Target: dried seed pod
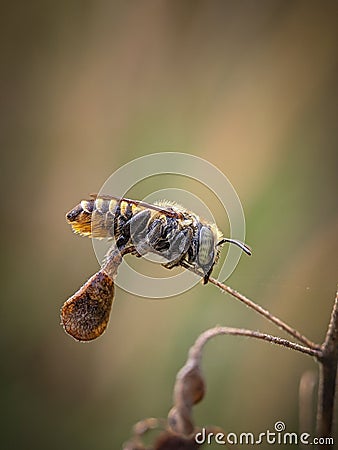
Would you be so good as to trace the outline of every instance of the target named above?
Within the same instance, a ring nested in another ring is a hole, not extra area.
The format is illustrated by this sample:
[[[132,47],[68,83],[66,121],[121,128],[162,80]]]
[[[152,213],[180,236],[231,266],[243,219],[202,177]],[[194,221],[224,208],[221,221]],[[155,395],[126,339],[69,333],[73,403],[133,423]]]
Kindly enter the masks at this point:
[[[90,341],[100,336],[105,330],[107,326],[114,297],[114,283],[111,277],[102,270],[94,275],[71,297],[65,302],[61,310],[62,323],[66,332],[79,341]]]

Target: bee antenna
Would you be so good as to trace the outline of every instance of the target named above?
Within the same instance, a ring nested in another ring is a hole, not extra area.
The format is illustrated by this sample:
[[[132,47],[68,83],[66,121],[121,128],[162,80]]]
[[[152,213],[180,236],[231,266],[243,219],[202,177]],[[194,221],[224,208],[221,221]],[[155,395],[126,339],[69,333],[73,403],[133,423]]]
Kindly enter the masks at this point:
[[[227,242],[230,243],[234,244],[241,248],[244,252],[250,256],[252,255],[252,251],[251,251],[250,247],[240,241],[233,239],[228,238],[224,238],[216,244],[218,245],[216,246],[222,245]]]

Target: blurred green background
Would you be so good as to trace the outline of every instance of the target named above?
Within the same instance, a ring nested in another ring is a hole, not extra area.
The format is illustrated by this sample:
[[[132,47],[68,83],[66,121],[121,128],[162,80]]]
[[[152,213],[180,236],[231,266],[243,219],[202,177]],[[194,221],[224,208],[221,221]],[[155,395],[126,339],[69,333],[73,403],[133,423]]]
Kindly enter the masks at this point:
[[[100,339],[88,344],[77,343],[65,334],[59,323],[59,307],[98,267],[90,240],[74,236],[64,218],[66,212],[90,192],[96,192],[111,173],[135,157],[162,151],[182,151],[207,159],[227,175],[241,198],[247,221],[247,241],[255,252],[251,258],[244,257],[227,283],[243,292],[317,342],[323,341],[337,284],[337,173],[338,9],[336,1],[125,1],[6,2],[1,9],[1,181],[2,185],[1,332],[1,449],[118,449],[129,436],[132,425],[143,417],[165,417],[170,407],[175,374],[184,363],[189,347],[202,331],[217,324],[251,328],[278,334],[278,330],[213,286],[199,286],[175,298],[158,301],[135,297],[118,289],[108,331]],[[303,372],[317,369],[311,358],[257,341],[221,336],[206,346],[203,365],[207,383],[207,396],[194,410],[197,425],[216,424],[231,432],[272,430],[275,420],[284,420],[288,431],[298,431],[298,385]],[[156,190],[163,187],[156,177],[150,189]]]

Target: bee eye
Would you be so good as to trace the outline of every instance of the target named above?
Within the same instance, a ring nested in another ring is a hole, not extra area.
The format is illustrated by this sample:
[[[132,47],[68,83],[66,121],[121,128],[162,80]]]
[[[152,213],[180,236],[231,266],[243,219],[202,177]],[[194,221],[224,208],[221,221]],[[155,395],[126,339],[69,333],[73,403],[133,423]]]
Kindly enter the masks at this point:
[[[205,272],[209,270],[213,261],[214,257],[214,235],[210,228],[206,226],[202,226],[199,233],[199,241],[198,258],[198,262],[201,267]]]

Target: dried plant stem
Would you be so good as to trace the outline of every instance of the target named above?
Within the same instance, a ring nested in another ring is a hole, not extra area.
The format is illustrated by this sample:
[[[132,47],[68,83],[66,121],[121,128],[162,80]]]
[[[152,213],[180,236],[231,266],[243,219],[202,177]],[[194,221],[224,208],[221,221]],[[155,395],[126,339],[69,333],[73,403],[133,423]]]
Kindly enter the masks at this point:
[[[327,438],[332,438],[333,419],[336,388],[338,357],[338,290],[337,292],[334,306],[332,312],[330,322],[324,343],[321,346],[315,343],[271,313],[240,293],[214,278],[210,278],[209,282],[220,288],[222,292],[226,292],[240,301],[276,325],[287,333],[292,336],[304,345],[297,344],[281,338],[250,330],[245,330],[233,328],[220,327],[209,330],[202,334],[191,350],[192,351],[199,341],[203,344],[212,337],[219,334],[224,334],[241,335],[263,340],[299,351],[315,357],[319,365],[319,378],[318,401],[316,427],[318,437]],[[203,277],[202,273],[183,262],[181,265],[201,277]],[[325,449],[332,449],[334,444],[326,444],[319,447]]]
[[[320,364],[319,386],[318,395],[317,420],[317,435],[320,437],[332,437],[333,416],[335,396],[338,356],[338,291],[337,291],[329,325],[325,340],[321,348],[321,355],[317,358]],[[320,448],[333,448],[333,446],[323,446]]]
[[[277,317],[273,315],[267,310],[262,307],[242,294],[221,282],[213,278],[209,278],[209,282],[220,288],[224,292],[228,293],[258,313],[263,316],[278,327],[283,330],[303,344],[308,347],[314,350],[321,350],[321,347],[310,340],[295,329],[287,324]],[[198,275],[203,277],[203,274],[195,270],[188,265],[181,263],[184,267]]]
[[[186,362],[177,374],[175,383],[173,399],[174,404],[168,415],[168,424],[169,428],[173,433],[177,433],[186,437],[190,437],[196,430],[192,414],[193,406],[200,402],[205,394],[206,384],[201,370],[203,349],[206,343],[211,339],[220,335],[224,335],[243,336],[262,340],[288,348],[313,356],[317,356],[318,351],[278,337],[252,330],[238,328],[218,326],[207,330],[200,335],[190,349]]]
[[[309,348],[282,338],[257,331],[246,329],[227,327],[223,327],[219,326],[208,330],[204,332],[199,336],[191,350],[192,353],[198,349],[205,345],[208,340],[218,335],[226,335],[243,336],[257,339],[262,340],[285,347],[292,349],[311,356],[319,356],[319,350]]]

